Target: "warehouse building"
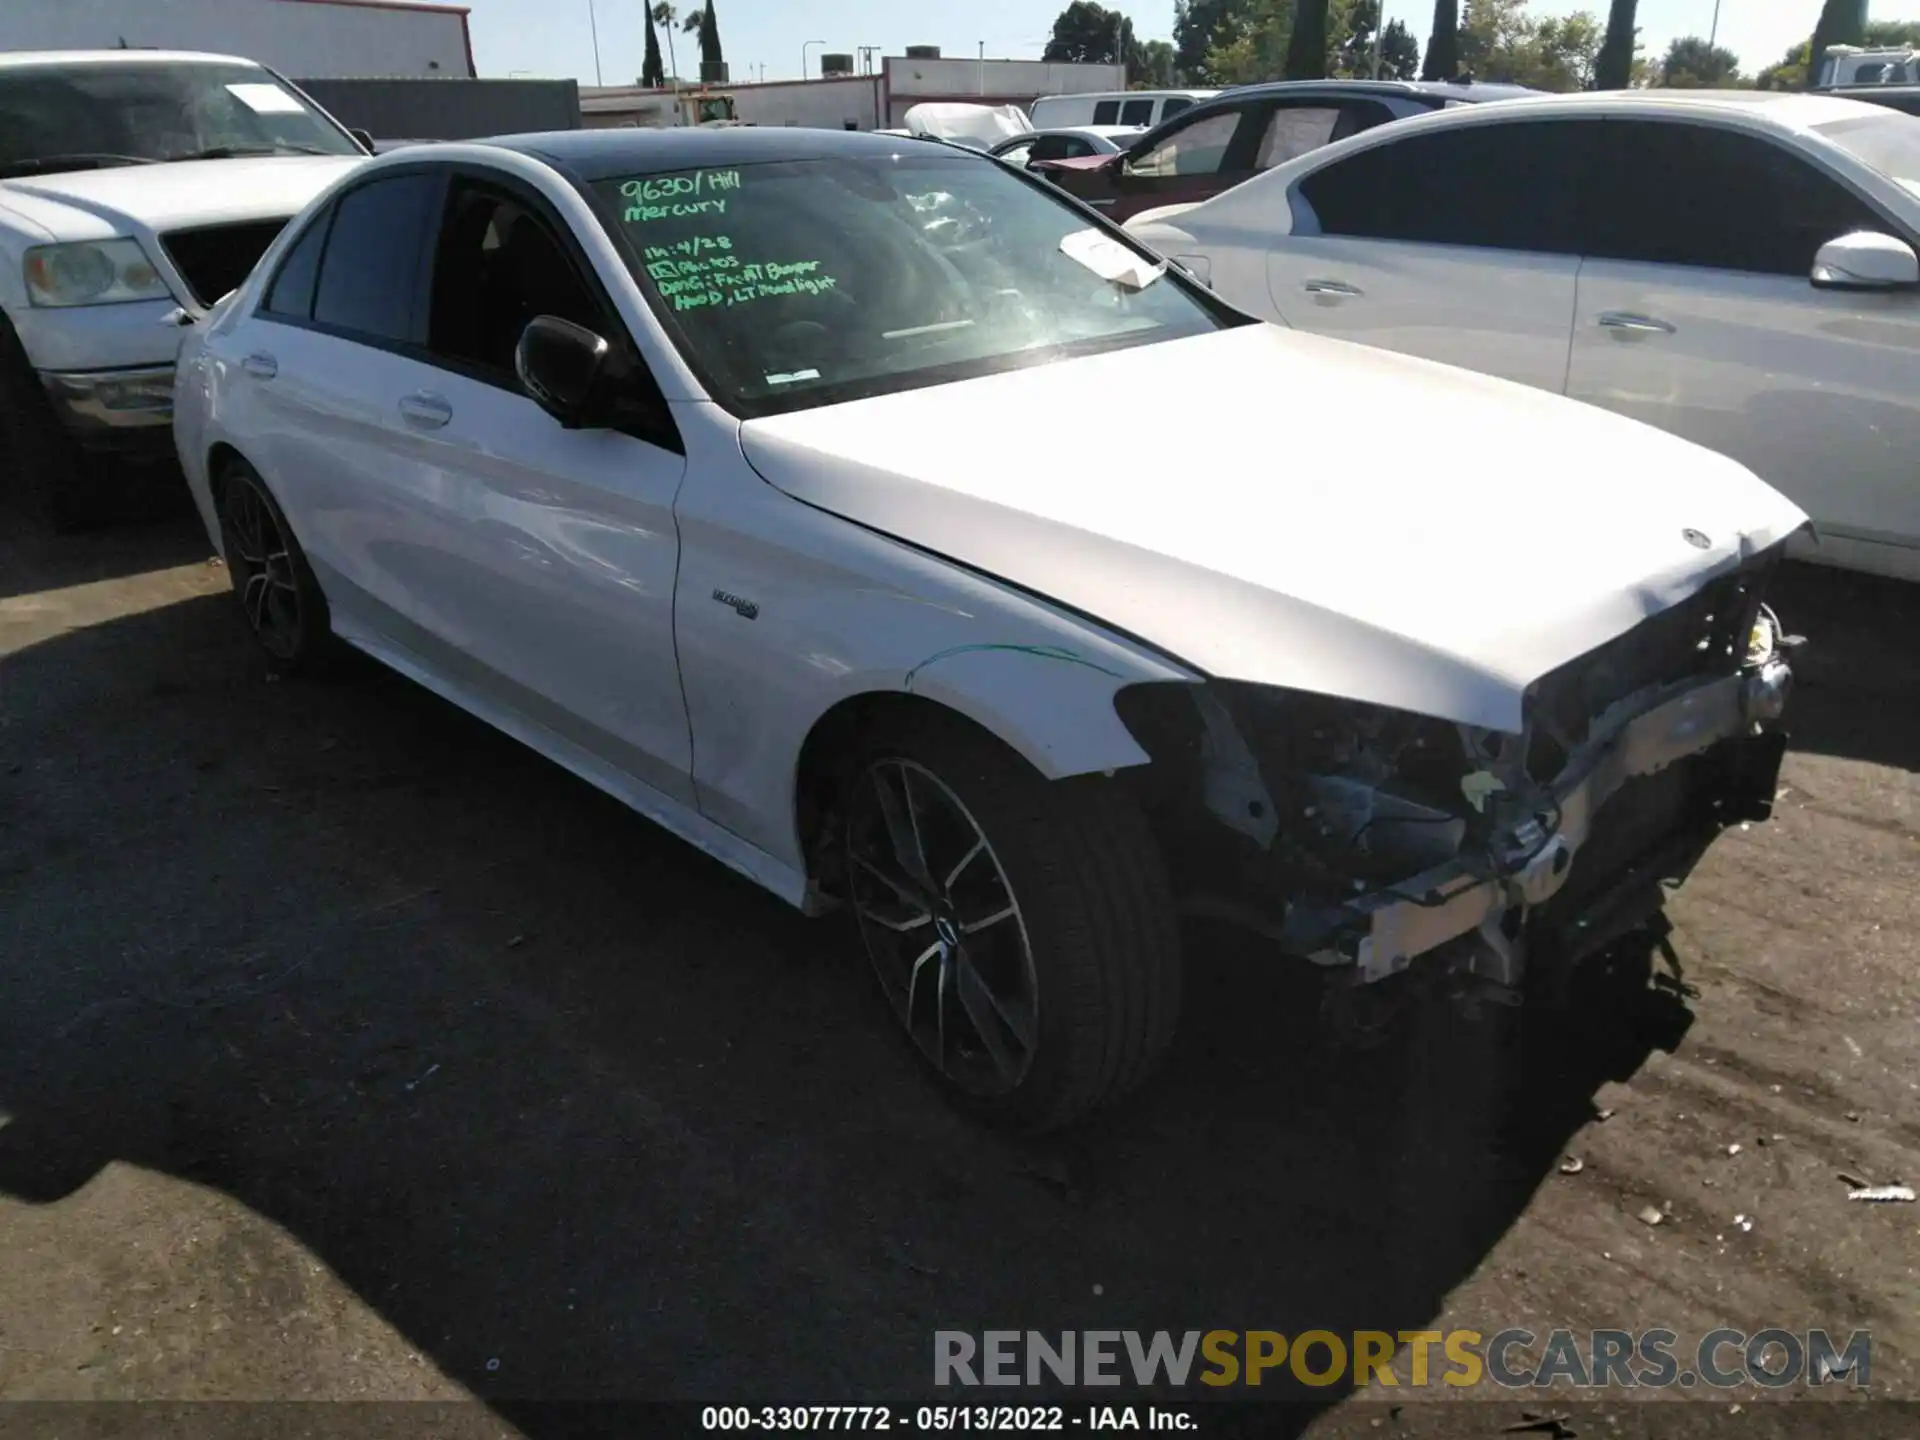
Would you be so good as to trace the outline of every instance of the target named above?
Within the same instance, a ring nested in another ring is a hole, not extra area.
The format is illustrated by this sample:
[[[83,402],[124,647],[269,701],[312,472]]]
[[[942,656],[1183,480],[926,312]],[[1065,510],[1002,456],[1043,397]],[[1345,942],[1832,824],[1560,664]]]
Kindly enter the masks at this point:
[[[1125,68],[1117,65],[1053,63],[1029,60],[942,58],[934,47],[913,47],[907,56],[885,57],[870,74],[838,74],[845,56],[823,56],[823,75],[803,80],[709,86],[733,98],[736,118],[749,124],[868,130],[902,127],[907,109],[926,102],[963,102],[1026,107],[1042,95],[1125,90]],[[590,128],[657,125],[673,109],[668,91],[635,87],[583,87],[580,98],[584,125]]]

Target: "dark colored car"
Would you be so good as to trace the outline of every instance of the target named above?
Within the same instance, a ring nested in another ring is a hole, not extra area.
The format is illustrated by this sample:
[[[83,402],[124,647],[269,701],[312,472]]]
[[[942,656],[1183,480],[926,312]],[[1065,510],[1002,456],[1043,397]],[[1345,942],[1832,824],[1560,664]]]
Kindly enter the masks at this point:
[[[1204,200],[1300,154],[1384,123],[1452,105],[1525,97],[1539,92],[1512,85],[1349,80],[1281,82],[1238,87],[1184,111],[1146,133],[1121,154],[1031,162],[1029,168],[1118,221],[1148,208]]]
[[[1920,85],[1893,85],[1852,86],[1820,91],[1820,94],[1868,102],[1895,109],[1909,115],[1920,116]]]

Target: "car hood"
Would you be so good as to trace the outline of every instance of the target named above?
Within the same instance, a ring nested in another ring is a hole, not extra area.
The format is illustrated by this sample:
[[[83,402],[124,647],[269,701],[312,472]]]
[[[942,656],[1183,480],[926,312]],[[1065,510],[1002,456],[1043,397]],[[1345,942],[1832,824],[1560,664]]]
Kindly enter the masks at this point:
[[[1340,341],[1255,325],[743,423],[740,442],[758,474],[792,496],[1086,614],[1213,676],[1319,692],[1509,731],[1521,729],[1526,686],[1546,673],[1615,637],[1803,526],[1805,513],[1734,461],[1631,420],[1512,383]]]
[[[291,155],[167,163],[14,178],[0,182],[0,209],[14,212],[59,241],[86,240],[292,215],[335,179],[364,162],[365,157]]]

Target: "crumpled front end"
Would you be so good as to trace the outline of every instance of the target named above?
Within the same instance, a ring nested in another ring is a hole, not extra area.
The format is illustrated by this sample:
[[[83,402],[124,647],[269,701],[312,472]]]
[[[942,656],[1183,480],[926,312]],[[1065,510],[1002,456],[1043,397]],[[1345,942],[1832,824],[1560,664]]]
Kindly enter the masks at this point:
[[[1135,687],[1118,697],[1119,711],[1156,763],[1142,774],[1143,798],[1172,840],[1167,851],[1187,911],[1243,924],[1362,986],[1389,978],[1438,953],[1503,999],[1517,999],[1530,967],[1568,972],[1582,958],[1648,920],[1724,827],[1769,816],[1786,737],[1776,728],[1791,688],[1790,646],[1762,595],[1777,548],[1529,686],[1522,733],[1494,731],[1324,696],[1237,684]]]

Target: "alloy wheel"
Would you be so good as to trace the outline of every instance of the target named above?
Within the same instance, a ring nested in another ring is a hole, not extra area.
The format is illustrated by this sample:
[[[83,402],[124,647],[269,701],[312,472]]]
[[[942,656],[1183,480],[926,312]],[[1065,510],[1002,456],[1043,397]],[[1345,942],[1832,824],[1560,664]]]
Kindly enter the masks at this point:
[[[870,959],[896,1015],[923,1053],[951,1083],[979,1098],[1005,1095],[1018,1087],[1032,1066],[1038,1039],[1038,988],[1030,940],[1017,898],[983,830],[959,798],[933,772],[908,759],[880,759],[859,778],[848,807],[847,854],[851,899]]]
[[[227,487],[223,508],[228,538],[228,563],[248,621],[261,644],[278,659],[291,660],[298,652],[302,630],[302,604],[294,570],[290,545],[273,511],[250,477],[235,477]]]

